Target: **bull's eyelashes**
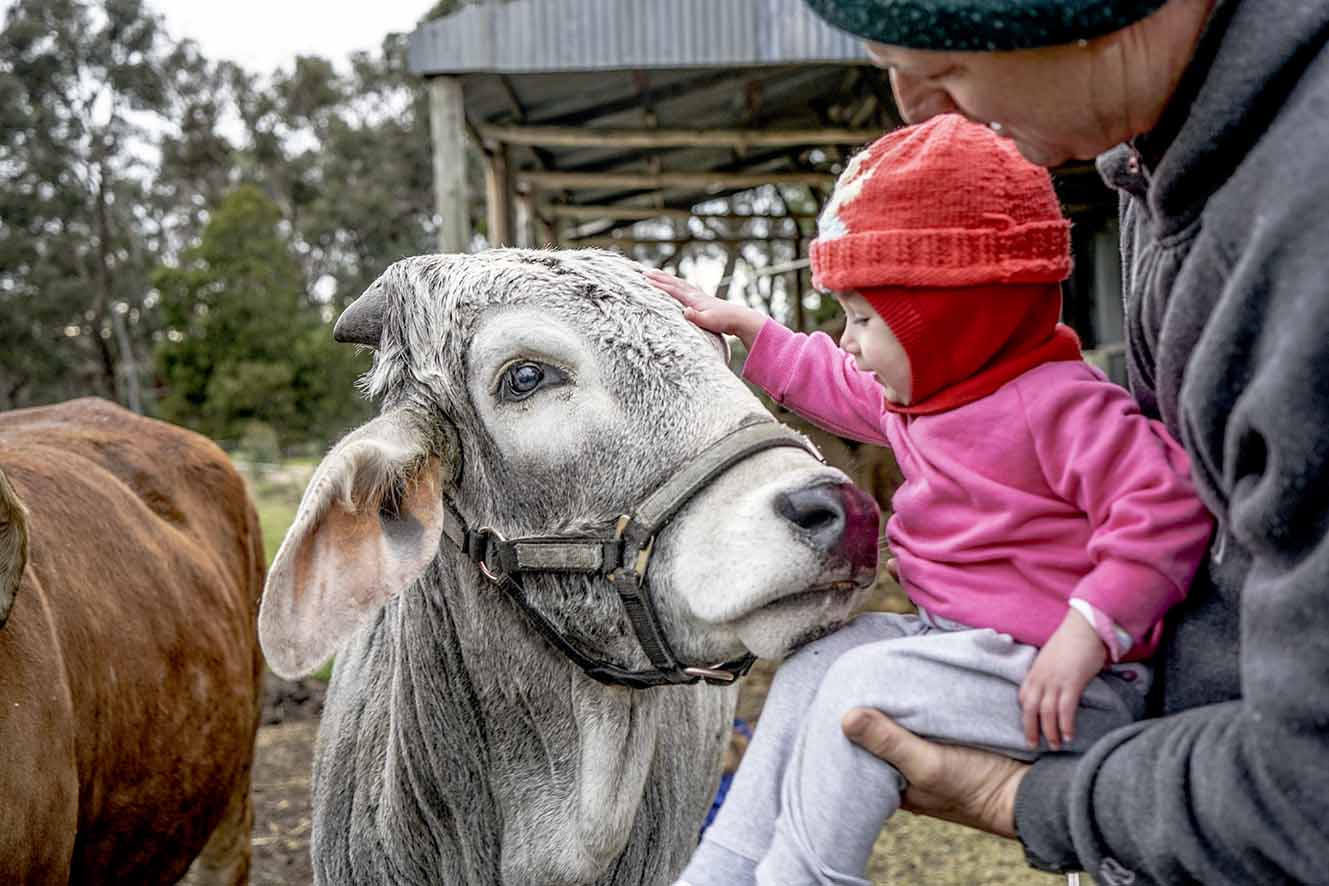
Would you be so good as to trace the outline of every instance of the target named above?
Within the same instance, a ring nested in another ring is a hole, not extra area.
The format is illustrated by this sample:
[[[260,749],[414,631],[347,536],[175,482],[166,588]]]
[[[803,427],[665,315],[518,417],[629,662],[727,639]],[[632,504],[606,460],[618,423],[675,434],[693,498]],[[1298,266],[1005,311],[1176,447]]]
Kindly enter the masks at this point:
[[[565,384],[569,379],[568,374],[555,366],[530,360],[524,360],[510,364],[501,372],[496,392],[498,399],[507,402],[518,402],[526,399],[543,388]]]

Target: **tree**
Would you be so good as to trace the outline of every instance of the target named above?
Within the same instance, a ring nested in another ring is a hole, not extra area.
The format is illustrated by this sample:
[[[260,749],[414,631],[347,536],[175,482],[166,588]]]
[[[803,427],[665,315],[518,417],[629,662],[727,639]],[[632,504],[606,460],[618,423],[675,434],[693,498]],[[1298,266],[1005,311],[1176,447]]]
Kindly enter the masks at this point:
[[[144,0],[17,0],[6,11],[0,41],[0,336],[0,410],[95,393],[151,413],[162,382],[163,414],[217,434],[232,434],[236,415],[265,414],[287,436],[305,436],[362,409],[347,375],[339,376],[335,402],[318,391],[350,358],[331,343],[330,321],[390,263],[435,248],[427,90],[406,68],[406,36],[389,34],[378,51],[355,54],[348,70],[312,56],[271,77],[257,77],[229,63],[210,61],[189,41],[172,41]],[[258,196],[270,201],[260,227],[281,242],[279,271],[250,287],[272,298],[268,327],[286,337],[287,375],[269,354],[238,355],[193,338],[228,331],[204,316],[221,308],[226,323],[242,323],[241,313],[210,303],[212,293],[194,279],[200,275],[243,276],[224,250],[273,248],[226,234],[226,219],[217,220],[225,195],[245,183],[252,187],[227,206],[227,215],[251,211]],[[296,399],[276,391],[283,383],[300,392]],[[244,402],[255,391],[265,392],[260,402]],[[223,124],[239,118],[239,135]]]
[[[224,198],[208,222],[199,243],[184,252],[179,266],[160,268],[153,278],[158,289],[165,333],[154,354],[166,392],[159,405],[163,417],[225,442],[240,439],[250,422],[262,422],[277,431],[283,443],[325,440],[365,417],[367,406],[353,395],[353,378],[367,367],[367,360],[350,348],[333,344],[327,324],[305,296],[303,272],[281,232],[283,221],[279,208],[254,186],[241,186]]]
[[[114,397],[142,412],[146,398],[140,384],[141,340],[134,327],[151,319],[143,298],[148,294],[147,275],[156,258],[142,234],[139,208],[143,205],[151,140],[142,118],[165,108],[167,90],[165,60],[168,47],[158,19],[137,0],[106,0],[94,10],[80,0],[18,0],[8,11],[0,38],[0,217],[5,221],[0,243],[0,306],[8,348],[19,351],[0,364],[0,405],[10,406],[59,398],[77,389]]]
[[[310,285],[334,312],[356,298],[393,260],[435,250],[436,227],[432,204],[432,174],[427,91],[406,66],[406,34],[388,34],[378,52],[353,53],[349,73],[341,73],[323,58],[299,57],[290,71],[279,72],[269,84],[244,74],[237,78],[233,91],[249,142],[242,177],[261,186],[282,208],[291,225]]]
[[[155,124],[160,131],[158,145],[159,159],[154,170],[146,225],[157,239],[158,253],[171,257],[198,239],[211,209],[240,181],[244,150],[227,136],[224,125],[234,106],[234,84],[244,73],[232,62],[212,62],[203,56],[194,42],[186,40],[175,45],[166,61],[171,77],[168,111]]]

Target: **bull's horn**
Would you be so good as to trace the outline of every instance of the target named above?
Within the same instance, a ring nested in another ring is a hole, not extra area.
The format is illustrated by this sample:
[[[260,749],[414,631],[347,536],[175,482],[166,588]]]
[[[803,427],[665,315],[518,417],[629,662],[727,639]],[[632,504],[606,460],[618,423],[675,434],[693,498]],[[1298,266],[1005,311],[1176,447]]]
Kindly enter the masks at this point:
[[[334,326],[333,335],[335,341],[343,343],[353,343],[377,348],[380,342],[386,305],[386,297],[381,283],[376,281],[343,312]]]

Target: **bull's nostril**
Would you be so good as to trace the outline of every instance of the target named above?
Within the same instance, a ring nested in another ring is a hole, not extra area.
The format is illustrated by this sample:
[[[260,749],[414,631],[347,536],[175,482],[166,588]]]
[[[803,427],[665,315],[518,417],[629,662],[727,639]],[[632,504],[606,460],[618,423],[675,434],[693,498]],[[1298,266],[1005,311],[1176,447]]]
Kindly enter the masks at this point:
[[[780,516],[803,531],[819,546],[828,549],[838,543],[844,529],[845,511],[841,496],[834,485],[825,483],[783,493],[776,498],[776,509]]]
[[[791,520],[801,528],[811,531],[815,531],[835,522],[840,519],[840,515],[829,509],[815,509],[796,515]]]
[[[775,509],[779,515],[798,529],[800,535],[821,552],[841,556],[856,570],[872,570],[876,567],[879,512],[875,501],[848,482],[822,483],[782,493],[775,498]]]

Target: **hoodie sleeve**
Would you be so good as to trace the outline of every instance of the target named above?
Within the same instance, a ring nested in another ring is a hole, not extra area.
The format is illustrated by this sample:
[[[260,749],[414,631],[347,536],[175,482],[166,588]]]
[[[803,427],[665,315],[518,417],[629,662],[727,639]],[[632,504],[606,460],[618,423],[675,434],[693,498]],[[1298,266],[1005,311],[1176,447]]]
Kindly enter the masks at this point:
[[[819,332],[810,335],[794,332],[768,318],[755,340],[743,368],[743,377],[765,390],[777,401],[834,434],[877,445],[889,445],[882,427],[884,392],[872,374],[857,369],[852,357],[838,347],[829,336]]]
[[[1226,244],[1213,228],[1194,246],[1188,264],[1215,268],[1201,295],[1187,294],[1205,326],[1199,345],[1189,357],[1178,403],[1179,419],[1198,482],[1220,518],[1214,559],[1236,544],[1251,560],[1240,588],[1239,699],[1197,707],[1110,733],[1082,758],[1049,757],[1037,763],[1019,786],[1015,822],[1031,862],[1050,871],[1084,866],[1106,885],[1323,883],[1329,870],[1329,269],[1329,215],[1323,208],[1329,193],[1321,161],[1319,174],[1288,168],[1286,180],[1251,183],[1285,201],[1278,207],[1255,192],[1233,195],[1232,206],[1243,206],[1241,242]]]
[[[1213,520],[1197,496],[1185,452],[1159,423],[1145,418],[1127,391],[1106,381],[1087,366],[1077,366],[1069,373],[1035,372],[1016,381],[1043,476],[1053,492],[1086,514],[1092,528],[1086,552],[1094,567],[1071,592],[1071,599],[1084,601],[1129,633],[1133,645],[1150,646],[1166,611],[1181,601],[1205,554],[1213,528]]]

